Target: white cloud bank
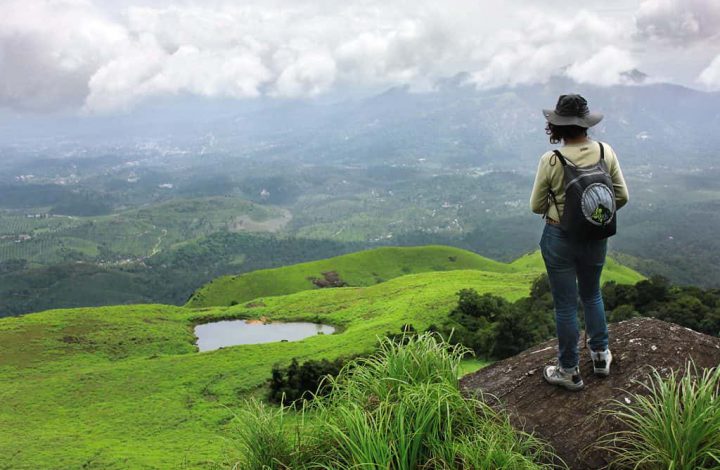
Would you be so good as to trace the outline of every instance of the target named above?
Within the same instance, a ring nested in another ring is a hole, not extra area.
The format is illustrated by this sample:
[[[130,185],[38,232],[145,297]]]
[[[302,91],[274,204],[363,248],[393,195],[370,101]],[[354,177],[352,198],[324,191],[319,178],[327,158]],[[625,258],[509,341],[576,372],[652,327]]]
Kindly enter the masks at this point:
[[[620,49],[611,45],[604,47],[586,60],[579,60],[571,65],[566,72],[569,77],[580,83],[593,83],[598,85],[607,86],[614,85],[626,81],[622,74],[631,70],[637,66],[637,62],[628,51]]]
[[[621,73],[631,69],[637,65],[630,52],[622,48],[630,33],[622,23],[613,23],[587,11],[580,11],[572,17],[550,16],[538,10],[525,15],[523,28],[502,32],[486,51],[487,64],[473,74],[473,79],[480,87],[491,87],[509,84],[513,85],[544,82],[564,68],[566,75],[581,83],[588,83],[600,85],[613,85],[622,82]]]
[[[646,38],[669,42],[679,45],[702,40],[720,39],[720,1],[714,0],[645,0],[640,4],[636,17],[638,35]]]
[[[720,91],[720,55],[717,55],[711,62],[701,73],[698,78],[699,82],[704,85],[711,90]]]
[[[52,109],[70,103],[82,102],[87,95],[89,78],[103,63],[110,60],[121,52],[117,47],[128,41],[127,32],[124,28],[104,18],[100,12],[90,5],[79,2],[63,2],[5,1],[0,2],[0,105],[20,109]]]
[[[564,7],[537,9],[535,2],[504,4],[450,0],[439,2],[420,0],[337,2],[326,0],[248,0],[241,3],[210,0],[178,6],[159,0],[140,6],[122,6],[122,0],[104,6],[99,0],[0,0],[0,107],[40,111],[77,107],[91,113],[126,109],[147,98],[160,95],[191,94],[209,97],[251,98],[263,95],[281,98],[316,96],[337,87],[372,86],[409,82],[420,89],[437,78],[468,70],[475,85],[485,87],[543,82],[561,72],[579,82],[603,85],[622,83],[622,73],[638,65],[633,45],[639,38],[671,37],[677,25],[669,23],[675,10],[686,1],[644,0],[634,21],[631,15],[615,17]],[[686,36],[709,38],[711,7],[702,18],[686,15]],[[687,0],[697,7],[711,1]]]

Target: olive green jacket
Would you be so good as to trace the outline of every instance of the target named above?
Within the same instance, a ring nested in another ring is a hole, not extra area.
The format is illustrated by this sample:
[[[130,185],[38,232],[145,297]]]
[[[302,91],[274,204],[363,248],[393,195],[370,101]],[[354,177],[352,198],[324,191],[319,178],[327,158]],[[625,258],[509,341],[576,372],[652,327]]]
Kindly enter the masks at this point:
[[[559,221],[563,212],[565,197],[563,181],[563,169],[561,163],[552,151],[547,151],[540,159],[530,200],[530,208],[534,213],[545,214],[550,218]],[[596,163],[600,157],[600,150],[597,142],[590,140],[586,142],[577,144],[567,144],[559,149],[563,156],[570,162],[578,166],[588,166]],[[616,155],[611,146],[603,142],[607,167],[612,179],[616,201],[617,210],[625,205],[629,198],[627,186]],[[557,206],[553,202],[549,193],[550,188],[556,196]]]

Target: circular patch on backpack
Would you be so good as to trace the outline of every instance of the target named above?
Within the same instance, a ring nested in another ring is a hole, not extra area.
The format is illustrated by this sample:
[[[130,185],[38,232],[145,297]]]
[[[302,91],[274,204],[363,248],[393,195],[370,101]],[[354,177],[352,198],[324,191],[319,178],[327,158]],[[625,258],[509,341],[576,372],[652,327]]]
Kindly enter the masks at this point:
[[[603,226],[609,223],[615,215],[615,198],[613,193],[607,185],[600,183],[594,183],[586,187],[581,197],[581,207],[586,220],[596,226]]]

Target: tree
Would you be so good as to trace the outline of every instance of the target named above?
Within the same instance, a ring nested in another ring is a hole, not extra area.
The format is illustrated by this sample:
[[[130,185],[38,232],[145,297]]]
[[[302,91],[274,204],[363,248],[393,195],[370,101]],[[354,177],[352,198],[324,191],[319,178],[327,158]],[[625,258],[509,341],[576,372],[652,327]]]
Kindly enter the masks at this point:
[[[654,276],[649,279],[638,282],[635,286],[637,297],[635,305],[638,310],[642,312],[646,309],[650,308],[654,303],[660,303],[665,301],[668,299],[670,292],[670,285],[668,280],[661,276]]]
[[[336,376],[345,364],[346,360],[341,358],[331,361],[326,359],[318,360],[308,360],[301,364],[294,358],[286,368],[276,365],[272,369],[269,385],[268,400],[273,403],[293,404],[303,399],[311,399],[314,394],[321,395],[327,391],[323,384],[324,379],[329,375]]]
[[[548,277],[546,273],[543,273],[534,280],[531,289],[531,297],[534,299],[542,299],[551,294],[551,289]]]
[[[507,308],[508,302],[503,298],[489,294],[480,295],[473,289],[462,289],[457,294],[459,298],[457,307],[453,313],[457,316],[466,316],[474,318],[485,318],[489,320],[494,320],[496,316]]]
[[[631,304],[624,304],[619,306],[618,306],[608,312],[608,322],[618,322],[641,316],[640,315]]]
[[[637,291],[634,285],[618,284],[614,281],[608,281],[603,286],[602,291],[605,307],[608,310],[613,310],[619,306],[628,304],[634,306],[637,301]]]
[[[553,312],[542,303],[535,301],[531,298],[524,298],[513,303],[509,309],[499,316],[494,328],[495,335],[492,350],[492,356],[500,359],[514,355],[536,344],[552,337],[555,330]]]

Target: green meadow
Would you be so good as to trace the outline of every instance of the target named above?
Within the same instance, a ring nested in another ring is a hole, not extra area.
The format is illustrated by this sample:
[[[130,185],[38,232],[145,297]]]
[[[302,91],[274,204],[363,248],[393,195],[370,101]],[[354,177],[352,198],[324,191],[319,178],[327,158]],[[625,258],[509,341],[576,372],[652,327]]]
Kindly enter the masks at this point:
[[[508,264],[498,263],[459,249],[432,247],[372,250],[316,262],[221,279],[205,286],[189,305],[205,305],[199,308],[158,305],[139,305],[53,310],[0,320],[0,468],[216,468],[232,466],[240,458],[236,437],[241,422],[235,418],[247,397],[261,396],[273,364],[287,364],[292,359],[331,358],[369,352],[383,333],[398,331],[403,324],[412,323],[418,330],[443,320],[454,306],[459,289],[470,288],[515,300],[528,294],[531,283],[544,268],[537,252]],[[194,344],[194,324],[228,318],[257,318],[263,316],[276,321],[302,320],[335,325],[338,333],[311,337],[301,341],[229,347],[199,354]],[[632,284],[642,278],[638,273],[610,261],[603,279]],[[318,289],[307,278],[332,269],[351,287]],[[483,366],[482,360],[467,363],[467,371]]]

